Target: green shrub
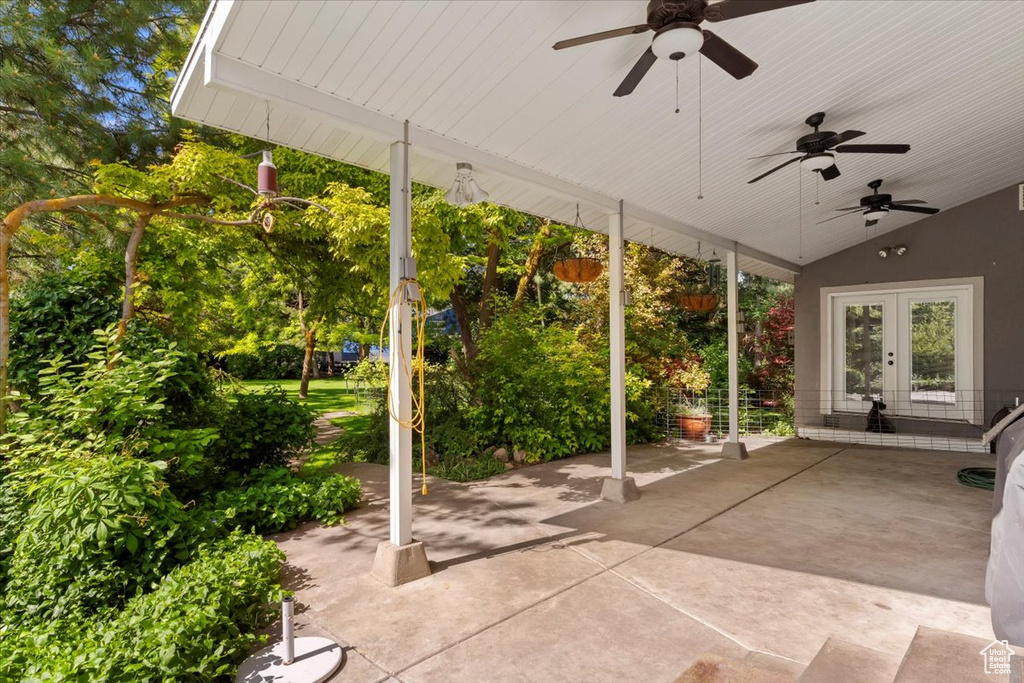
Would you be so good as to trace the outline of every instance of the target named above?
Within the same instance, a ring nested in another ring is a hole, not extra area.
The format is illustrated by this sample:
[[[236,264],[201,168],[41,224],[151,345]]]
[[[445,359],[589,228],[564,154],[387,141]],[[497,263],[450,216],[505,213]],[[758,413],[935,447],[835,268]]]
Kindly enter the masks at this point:
[[[255,470],[239,486],[226,489],[220,492],[196,513],[210,526],[232,529],[253,530],[263,535],[292,529],[303,521],[314,520],[332,526],[342,520],[343,513],[357,505],[361,497],[361,487],[358,480],[340,474],[300,478],[285,467]]]
[[[116,322],[120,316],[121,283],[113,269],[100,266],[84,267],[76,263],[72,268],[34,278],[16,288],[11,303],[11,333],[9,371],[11,385],[24,393],[36,390],[40,359],[64,357],[72,364],[84,363],[95,342],[93,333]]]
[[[265,380],[280,379],[295,379],[301,376],[303,357],[303,348],[290,344],[261,344],[252,349],[233,351],[224,355],[225,368],[227,372],[241,379]]]
[[[227,410],[219,427],[219,438],[213,446],[213,456],[220,465],[229,470],[244,473],[261,466],[282,466],[310,445],[315,434],[313,424],[316,414],[303,404],[289,398],[286,392],[279,387],[271,387],[259,392],[237,392],[233,405]]]
[[[118,606],[189,556],[182,528],[184,515],[181,504],[166,487],[160,467],[134,458],[115,456],[107,458],[72,458],[59,460],[39,469],[20,483],[27,503],[25,517],[19,521],[20,531],[14,539],[8,573],[6,608],[24,619],[48,619],[70,614],[83,614]]]
[[[607,349],[594,350],[580,340],[579,331],[552,324],[542,328],[520,315],[505,315],[496,319],[479,344],[477,391],[479,404],[471,408],[471,419],[484,440],[491,444],[506,444],[526,450],[532,456],[549,460],[574,454],[601,450],[609,444],[610,400]]]
[[[284,554],[271,542],[238,531],[227,538],[198,552],[191,562],[168,573],[149,593],[132,598],[121,612],[106,620],[57,622],[35,626],[12,624],[0,633],[0,680],[98,681],[131,683],[147,681],[203,682],[230,678],[239,662],[251,648],[263,639],[251,633],[267,624],[281,593],[277,581]]]
[[[192,382],[177,373],[184,367],[192,375],[202,376],[202,370],[195,367],[195,359],[172,345],[152,351],[144,357],[129,357],[112,345],[113,329],[95,333],[95,344],[85,363],[73,365],[63,356],[41,363],[36,394],[21,400],[22,411],[11,417],[12,443],[10,459],[15,469],[50,460],[55,452],[74,457],[93,457],[101,455],[131,455],[146,460],[169,464],[168,479],[185,492],[212,483],[212,464],[207,460],[206,451],[218,434],[213,426],[179,428],[167,404],[167,396],[188,394],[190,384],[206,385],[204,378]],[[216,404],[208,396],[203,403],[211,411],[208,420],[218,419],[211,407]],[[179,407],[187,400],[180,397]],[[185,422],[199,422],[198,417]]]

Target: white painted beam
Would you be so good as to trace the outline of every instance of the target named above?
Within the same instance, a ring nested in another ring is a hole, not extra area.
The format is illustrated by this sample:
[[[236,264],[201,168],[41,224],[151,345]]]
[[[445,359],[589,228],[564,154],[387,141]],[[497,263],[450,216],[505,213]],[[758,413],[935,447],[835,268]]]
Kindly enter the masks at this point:
[[[203,85],[235,93],[240,92],[302,114],[308,118],[370,138],[387,142],[403,137],[403,122],[336,96],[208,49],[206,53]],[[586,204],[615,212],[619,211],[619,200],[588,188],[433,132],[411,125],[409,129],[410,140],[419,154],[446,162],[463,161],[538,189],[550,196]],[[624,210],[633,220],[677,233],[723,249],[738,249],[747,256],[794,273],[800,273],[800,266],[682,222],[628,203]],[[207,45],[215,45],[217,36],[211,34],[206,37]]]

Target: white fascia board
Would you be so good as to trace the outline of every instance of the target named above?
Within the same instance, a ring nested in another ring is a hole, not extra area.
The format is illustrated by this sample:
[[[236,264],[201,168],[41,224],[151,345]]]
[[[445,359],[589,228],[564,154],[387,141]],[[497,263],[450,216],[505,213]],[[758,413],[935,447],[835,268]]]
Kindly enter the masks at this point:
[[[317,119],[373,139],[388,143],[403,139],[404,122],[330,94],[232,58],[217,54],[215,50],[216,36],[208,33],[203,85],[231,92],[240,92],[307,113]],[[415,153],[445,161],[466,162],[529,185],[549,195],[575,202],[583,202],[606,210],[609,214],[618,212],[620,200],[467,144],[409,124],[409,139]],[[800,273],[800,266],[733,241],[626,202],[625,214],[627,218],[681,234],[720,248],[737,251],[747,256],[794,273]]]
[[[186,59],[179,73],[170,97],[170,101],[172,114],[176,114],[185,93],[189,86],[196,87],[200,85],[195,79],[195,70],[204,68],[204,62],[209,50],[223,41],[223,29],[238,6],[235,0],[213,0],[208,7]]]

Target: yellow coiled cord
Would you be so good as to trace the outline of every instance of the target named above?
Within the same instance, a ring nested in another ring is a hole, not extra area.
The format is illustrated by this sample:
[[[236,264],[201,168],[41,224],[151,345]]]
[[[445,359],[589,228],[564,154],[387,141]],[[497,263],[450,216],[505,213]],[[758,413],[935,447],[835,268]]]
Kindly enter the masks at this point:
[[[403,345],[397,344],[400,365],[404,380],[409,386],[413,409],[410,420],[404,420],[394,413],[392,405],[392,384],[390,371],[387,384],[387,404],[390,417],[398,422],[401,427],[419,432],[421,444],[422,495],[428,495],[426,467],[424,380],[424,350],[427,313],[426,298],[422,287],[416,279],[403,279],[390,295],[387,310],[381,327],[379,345],[382,352],[385,347],[384,342],[392,312],[398,302],[399,324],[401,324],[403,306],[410,306],[416,335],[416,346],[414,359],[406,358]],[[419,295],[416,301],[410,302],[405,294],[409,285],[415,285]],[[414,375],[418,381],[418,391],[413,382]]]

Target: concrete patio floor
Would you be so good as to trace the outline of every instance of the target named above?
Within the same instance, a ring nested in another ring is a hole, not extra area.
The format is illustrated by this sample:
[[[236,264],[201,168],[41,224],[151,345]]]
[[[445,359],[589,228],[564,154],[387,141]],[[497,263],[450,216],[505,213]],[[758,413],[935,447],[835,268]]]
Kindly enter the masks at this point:
[[[629,468],[641,489],[642,499],[622,506],[598,500],[602,477],[608,473],[608,455],[596,454],[527,467],[471,485],[431,479],[429,496],[416,496],[413,535],[425,543],[434,575],[399,588],[387,588],[368,576],[377,543],[387,537],[387,468],[369,464],[343,465],[340,470],[363,480],[365,505],[348,516],[348,526],[328,528],[310,525],[274,538],[287,553],[286,586],[296,591],[298,635],[328,635],[346,647],[344,667],[330,680],[341,682],[673,681],[703,655],[756,664],[763,681],[794,681],[830,637],[872,649],[895,670],[920,625],[992,640],[983,591],[992,493],[960,486],[954,476],[960,467],[990,465],[990,456],[856,447],[794,439],[772,444],[752,443],[749,461],[719,460],[717,446],[663,444],[630,448]]]

